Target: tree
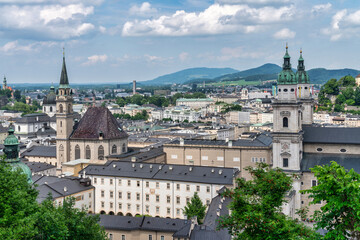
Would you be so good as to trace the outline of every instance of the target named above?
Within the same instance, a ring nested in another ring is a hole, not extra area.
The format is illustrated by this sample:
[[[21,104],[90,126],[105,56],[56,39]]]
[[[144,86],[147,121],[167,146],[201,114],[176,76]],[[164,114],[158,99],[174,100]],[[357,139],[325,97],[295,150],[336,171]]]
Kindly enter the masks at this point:
[[[348,171],[332,160],[331,165],[316,166],[311,169],[317,179],[317,186],[315,186],[310,189],[301,191],[303,193],[310,193],[309,197],[313,199],[311,204],[315,204],[321,201],[325,204],[319,211],[315,211],[313,217],[316,222],[316,229],[322,228],[328,230],[323,239],[360,239],[360,175],[352,169]]]
[[[345,109],[341,106],[343,105],[337,104],[335,104],[334,111],[337,112],[341,112]]]
[[[184,214],[188,217],[186,218],[190,219],[195,216],[197,216],[197,219],[200,225],[202,222],[202,220],[205,216],[206,205],[202,203],[202,202],[196,191],[194,194],[194,195],[184,208]]]
[[[21,97],[21,92],[19,90],[15,90],[14,95],[14,97],[16,101],[20,101]]]
[[[339,78],[338,84],[339,86],[344,87],[348,87],[348,86],[352,87],[356,86],[356,82],[354,78],[355,77],[353,77],[349,75],[347,76],[345,76],[340,79]]]
[[[255,167],[248,167],[244,169],[249,171],[254,180],[247,181],[242,178],[238,178],[236,188],[232,189],[227,189],[223,194],[224,197],[228,197],[232,200],[228,207],[231,211],[230,216],[221,217],[219,223],[219,228],[227,228],[230,234],[236,239],[256,239],[260,240],[265,239],[318,239],[319,235],[314,231],[303,224],[284,215],[281,211],[281,206],[286,202],[285,197],[288,192],[292,189],[292,178],[278,168],[272,169],[266,164],[260,163]]]
[[[339,87],[336,79],[330,79],[327,83],[326,82],[322,88],[322,91],[327,94],[336,95],[340,94],[339,93]]]
[[[345,96],[342,94],[341,94],[337,96],[336,100],[336,104],[343,104],[346,100]]]

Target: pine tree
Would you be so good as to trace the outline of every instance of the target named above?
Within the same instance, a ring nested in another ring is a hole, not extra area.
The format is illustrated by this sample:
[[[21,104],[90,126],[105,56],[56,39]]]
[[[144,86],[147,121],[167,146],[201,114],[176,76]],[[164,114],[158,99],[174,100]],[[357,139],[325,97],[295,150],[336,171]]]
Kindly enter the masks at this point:
[[[200,225],[202,222],[202,220],[205,216],[206,205],[202,203],[202,202],[197,193],[198,192],[195,192],[193,197],[192,197],[190,202],[188,202],[184,209],[184,212],[188,219],[193,218],[191,217],[197,216],[197,220]]]

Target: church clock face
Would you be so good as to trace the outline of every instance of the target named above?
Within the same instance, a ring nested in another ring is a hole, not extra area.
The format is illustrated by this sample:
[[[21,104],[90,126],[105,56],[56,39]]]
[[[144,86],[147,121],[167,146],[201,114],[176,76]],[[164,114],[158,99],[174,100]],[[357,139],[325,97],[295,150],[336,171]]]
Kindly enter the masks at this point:
[[[284,152],[289,152],[290,150],[290,144],[288,143],[282,143],[281,146],[281,151]]]

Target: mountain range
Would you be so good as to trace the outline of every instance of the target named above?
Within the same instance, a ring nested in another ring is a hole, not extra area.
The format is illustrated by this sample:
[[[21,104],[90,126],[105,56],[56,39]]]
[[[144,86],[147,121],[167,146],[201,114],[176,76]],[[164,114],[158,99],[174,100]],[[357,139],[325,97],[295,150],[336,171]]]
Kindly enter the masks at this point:
[[[282,69],[279,65],[268,63],[261,66],[241,71],[230,68],[191,68],[158,77],[152,80],[139,82],[140,84],[147,85],[158,85],[175,84],[186,84],[208,82],[234,81],[242,79],[246,81],[260,81],[273,80],[277,78],[277,75]],[[334,78],[338,79],[346,75],[357,76],[360,72],[359,70],[343,68],[345,69],[336,69],[314,68],[314,69],[306,70],[310,77],[311,83],[316,84],[322,84],[328,81],[329,79]],[[296,68],[292,70],[296,73]]]

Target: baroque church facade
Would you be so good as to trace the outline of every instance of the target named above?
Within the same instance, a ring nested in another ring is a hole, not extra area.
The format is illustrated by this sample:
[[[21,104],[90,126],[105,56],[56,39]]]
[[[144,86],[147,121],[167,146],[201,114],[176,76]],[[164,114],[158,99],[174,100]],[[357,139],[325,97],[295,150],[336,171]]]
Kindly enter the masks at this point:
[[[74,122],[73,101],[72,92],[69,83],[65,61],[65,57],[63,57],[63,62],[58,92],[56,96],[56,123],[57,127],[56,144],[56,156],[58,166],[62,166],[62,164],[73,160],[84,159],[90,160],[89,163],[98,164],[105,164],[107,155],[121,154],[127,152],[128,140],[128,136],[108,109],[104,107],[89,107],[87,111],[79,122]]]

